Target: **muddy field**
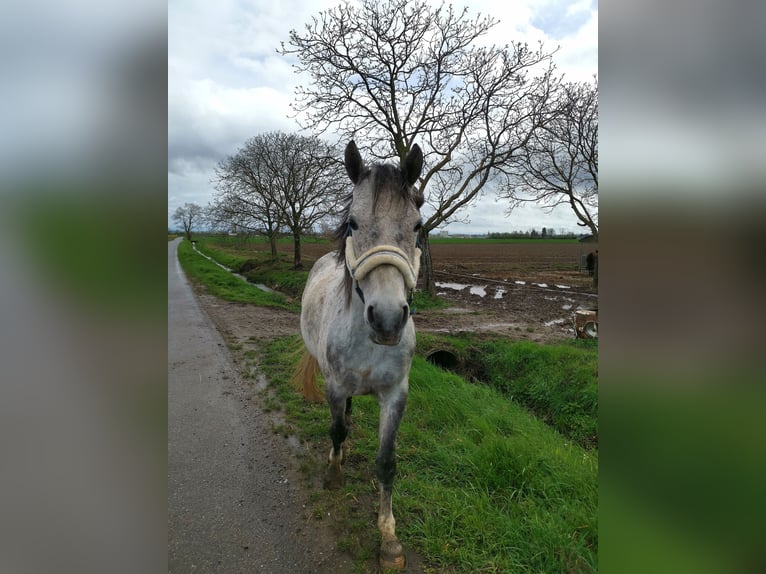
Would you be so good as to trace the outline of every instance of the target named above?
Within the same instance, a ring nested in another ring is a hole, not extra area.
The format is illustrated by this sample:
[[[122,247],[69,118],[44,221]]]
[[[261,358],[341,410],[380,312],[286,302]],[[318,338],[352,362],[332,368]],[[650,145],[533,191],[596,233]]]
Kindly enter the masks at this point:
[[[431,244],[438,295],[452,303],[446,310],[415,313],[415,323],[419,330],[447,333],[467,332],[501,334],[514,339],[544,342],[554,342],[574,337],[572,318],[577,309],[598,309],[597,291],[592,287],[592,279],[586,272],[578,270],[579,257],[598,247],[591,244],[538,243],[484,244]],[[303,259],[307,267],[335,246],[307,243],[303,247]],[[280,250],[291,254],[291,244],[280,244]]]
[[[432,257],[439,295],[451,301],[453,306],[445,312],[424,318],[417,325],[423,329],[451,332],[463,330],[500,333],[512,338],[551,342],[574,337],[572,314],[579,309],[595,309],[599,306],[596,291],[592,286],[592,278],[585,272],[578,270],[579,256],[588,252],[591,246],[585,247],[579,244],[521,243],[517,244],[432,244]]]
[[[572,314],[579,309],[598,309],[598,299],[590,276],[578,268],[579,257],[598,247],[592,244],[531,242],[533,243],[467,243],[431,244],[432,258],[439,296],[451,301],[451,307],[443,311],[431,311],[414,316],[418,329],[438,332],[453,333],[468,331],[498,333],[514,338],[538,341],[555,341],[574,337]],[[310,244],[303,247],[307,260],[312,261],[329,250],[329,245]]]

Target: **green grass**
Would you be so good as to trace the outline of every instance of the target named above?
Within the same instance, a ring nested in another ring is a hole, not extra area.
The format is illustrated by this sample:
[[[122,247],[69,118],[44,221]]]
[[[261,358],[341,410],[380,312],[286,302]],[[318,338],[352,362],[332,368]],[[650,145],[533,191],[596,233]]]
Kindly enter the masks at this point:
[[[585,446],[597,445],[598,424],[597,420],[598,392],[597,379],[598,375],[597,354],[591,350],[562,345],[543,345],[527,342],[490,341],[481,345],[482,357],[486,370],[486,382],[518,402],[528,407],[539,417],[558,431]]]
[[[293,269],[290,263],[283,261],[274,262],[266,261],[249,260],[248,262],[254,264],[244,274],[251,283],[261,283],[281,292],[287,293],[293,297],[298,298],[302,295],[308,276],[308,271]]]
[[[503,339],[484,340],[474,337],[453,337],[420,333],[418,338],[421,354],[437,349],[449,350],[458,358],[460,371],[498,390],[519,404],[528,408],[543,421],[565,436],[586,447],[595,447],[598,443],[598,358],[596,341],[577,341],[556,345],[544,345],[522,341],[516,342]]]
[[[221,241],[219,237],[198,240],[197,249],[224,265],[246,277],[249,282],[262,284],[295,298],[300,298],[309,274],[307,269],[293,269],[292,260],[285,254],[279,253],[276,261],[272,259],[269,253],[252,249],[232,242]]]
[[[430,297],[426,291],[419,290],[414,293],[412,305],[413,312],[419,312],[443,309],[450,306],[449,302],[442,298],[436,297]]]
[[[443,371],[416,355],[410,375],[410,397],[398,438],[398,467],[394,498],[398,534],[403,543],[423,555],[431,567],[452,572],[576,573],[597,571],[597,454],[571,443],[495,388],[468,383],[456,374]],[[338,491],[318,491],[314,502],[318,518],[331,511],[335,524],[341,527],[340,539],[344,548],[355,555],[360,565],[376,555],[378,541],[373,513],[377,504],[373,469],[378,443],[378,404],[372,397],[354,398],[354,420],[350,435],[351,453],[344,469],[347,484]],[[329,445],[329,412],[325,405],[306,404],[287,381],[296,357],[297,338],[277,339],[266,348],[262,363],[275,393],[284,406],[288,423],[294,427],[302,440],[320,445],[314,471],[321,472]]]
[[[178,248],[178,258],[184,270],[188,275],[201,283],[214,295],[226,300],[287,309],[294,311],[300,311],[299,303],[291,301],[281,293],[269,293],[243,281],[238,277],[230,273],[193,251],[190,242],[183,240]]]
[[[211,246],[206,239],[202,238],[197,240],[196,241],[196,246],[199,251],[211,257],[221,264],[233,270],[238,271],[238,269],[248,258],[241,255],[234,254],[227,250],[223,249],[217,249]]]

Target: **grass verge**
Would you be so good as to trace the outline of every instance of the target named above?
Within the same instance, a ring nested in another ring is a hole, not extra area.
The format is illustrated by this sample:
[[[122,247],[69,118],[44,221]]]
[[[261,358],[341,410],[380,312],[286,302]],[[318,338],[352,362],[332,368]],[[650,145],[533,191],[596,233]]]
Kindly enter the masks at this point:
[[[214,259],[219,263],[239,273],[239,268],[247,259],[247,257],[233,253],[227,250],[214,248],[205,238],[196,239],[196,246],[199,251]]]
[[[421,333],[418,337],[418,350],[424,357],[436,350],[451,352],[457,359],[454,370],[470,378],[487,384],[531,411],[544,422],[565,436],[588,448],[598,447],[598,364],[597,341],[576,341],[555,345],[542,345],[535,343],[502,339],[482,339],[470,336],[454,337]]]
[[[528,408],[542,420],[566,436],[586,447],[596,447],[598,443],[598,374],[597,353],[591,349],[579,348],[569,345],[541,345],[529,342],[514,342],[496,340],[486,342],[481,345],[487,383]]]
[[[193,250],[190,242],[184,240],[178,246],[178,257],[185,273],[205,286],[211,294],[226,300],[287,309],[293,311],[299,311],[300,307],[299,303],[290,300],[283,294],[266,292],[253,285],[246,283],[236,276],[222,269],[214,263],[204,258]]]
[[[202,252],[224,265],[246,277],[249,282],[257,284],[262,284],[297,299],[301,296],[308,277],[308,270],[300,269],[294,269],[290,260],[286,254],[279,252],[277,260],[272,260],[269,253],[248,248],[252,243],[241,244],[222,241],[218,237],[199,241],[197,247]]]
[[[471,383],[416,356],[410,375],[410,396],[398,439],[398,467],[394,498],[398,534],[405,545],[418,551],[439,572],[585,573],[597,571],[597,454],[572,444],[495,388]],[[339,530],[340,546],[355,555],[362,564],[376,554],[378,538],[375,526],[376,496],[373,471],[378,442],[378,405],[372,397],[354,398],[354,420],[350,435],[350,454],[344,469],[347,484],[338,491],[316,491],[313,501],[316,519],[332,515]],[[261,362],[288,421],[302,440],[317,444],[317,462],[306,469],[321,473],[329,444],[329,413],[325,405],[306,404],[287,380],[297,358],[294,351],[300,339],[293,337],[274,340],[266,349]]]

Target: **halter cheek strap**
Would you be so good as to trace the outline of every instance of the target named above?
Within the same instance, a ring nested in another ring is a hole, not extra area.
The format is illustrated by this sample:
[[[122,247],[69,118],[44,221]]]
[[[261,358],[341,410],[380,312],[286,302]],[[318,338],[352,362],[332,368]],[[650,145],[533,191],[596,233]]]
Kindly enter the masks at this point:
[[[411,291],[415,288],[419,271],[421,250],[416,247],[414,262],[410,261],[406,253],[397,247],[390,245],[380,245],[372,248],[357,257],[353,247],[352,236],[347,236],[346,241],[346,248],[345,253],[347,266],[352,276],[357,282],[356,290],[364,302],[364,298],[357,284],[375,268],[381,265],[391,265],[397,268],[403,276],[407,289]]]

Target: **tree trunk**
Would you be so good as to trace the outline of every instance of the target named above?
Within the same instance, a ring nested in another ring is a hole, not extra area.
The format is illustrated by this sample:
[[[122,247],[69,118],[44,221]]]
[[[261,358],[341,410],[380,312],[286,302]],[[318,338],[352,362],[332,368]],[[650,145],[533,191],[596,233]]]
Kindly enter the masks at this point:
[[[301,256],[301,241],[300,234],[296,233],[293,235],[294,241],[294,263],[293,268],[298,269],[302,267]]]
[[[422,228],[420,236],[420,247],[422,251],[421,260],[421,265],[423,280],[423,290],[431,297],[436,297],[435,281],[433,274],[433,268],[430,250],[429,235],[429,230]]]
[[[274,262],[278,259],[277,248],[277,238],[275,232],[268,235],[270,247],[271,257]]]
[[[599,266],[598,261],[598,250],[595,251],[594,263],[594,267],[593,284],[594,288],[598,289],[598,270]]]

